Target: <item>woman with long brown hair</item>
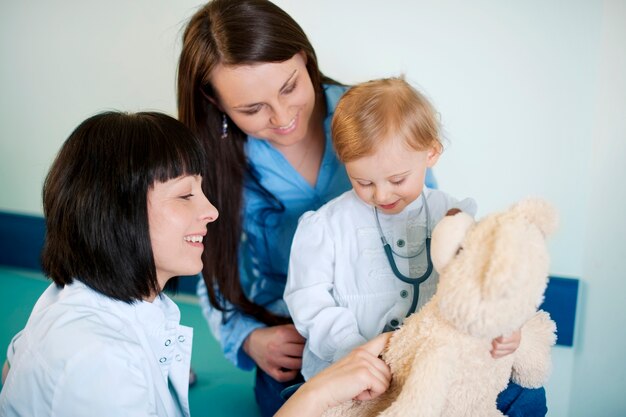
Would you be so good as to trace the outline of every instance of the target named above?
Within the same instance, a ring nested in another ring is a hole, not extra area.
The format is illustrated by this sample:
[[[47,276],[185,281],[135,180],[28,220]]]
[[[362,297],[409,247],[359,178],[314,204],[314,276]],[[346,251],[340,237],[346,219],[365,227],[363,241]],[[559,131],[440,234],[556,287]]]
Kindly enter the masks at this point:
[[[285,283],[290,245],[299,216],[305,211],[315,209],[349,188],[349,182],[330,145],[328,127],[335,104],[346,88],[320,74],[315,53],[303,31],[291,17],[268,0],[213,0],[196,12],[186,27],[178,71],[178,103],[179,119],[201,138],[206,148],[212,173],[203,186],[221,212],[222,219],[208,230],[204,255],[203,284],[199,288],[205,314],[222,346],[226,357],[242,369],[257,368],[255,394],[263,415],[273,415],[283,402],[279,395],[283,388],[298,381],[304,340],[291,323],[282,298]]]

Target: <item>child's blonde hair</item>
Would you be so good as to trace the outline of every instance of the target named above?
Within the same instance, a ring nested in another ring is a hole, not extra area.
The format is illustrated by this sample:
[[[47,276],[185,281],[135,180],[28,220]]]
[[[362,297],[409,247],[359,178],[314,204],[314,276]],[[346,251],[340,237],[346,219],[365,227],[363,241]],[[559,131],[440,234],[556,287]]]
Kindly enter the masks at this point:
[[[331,127],[334,146],[340,162],[347,163],[371,154],[378,144],[394,135],[402,137],[408,146],[419,151],[434,147],[439,153],[443,149],[439,134],[439,125],[437,113],[429,101],[402,78],[387,78],[374,80],[359,84],[351,88],[342,96],[337,105]]]

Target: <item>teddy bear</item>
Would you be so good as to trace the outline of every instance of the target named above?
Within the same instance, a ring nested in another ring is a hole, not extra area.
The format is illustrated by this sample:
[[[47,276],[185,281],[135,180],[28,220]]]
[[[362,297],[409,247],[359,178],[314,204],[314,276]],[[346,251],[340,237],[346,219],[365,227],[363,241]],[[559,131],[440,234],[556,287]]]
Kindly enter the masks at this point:
[[[392,416],[403,417],[413,415],[424,417],[447,416],[483,417],[504,415],[496,408],[496,396],[507,387],[509,379],[526,388],[537,388],[545,383],[551,368],[551,347],[555,342],[556,326],[547,313],[537,309],[542,302],[548,278],[549,259],[546,238],[556,229],[557,215],[553,207],[541,199],[525,199],[505,211],[489,215],[477,222],[470,216],[457,210],[451,212],[439,222],[432,233],[431,256],[439,277],[436,293],[422,309],[406,319],[402,327],[393,334],[382,356],[392,371],[392,381],[388,390],[378,398],[368,401],[351,401],[328,410],[323,416]],[[496,359],[490,356],[491,341],[501,335],[507,335],[521,328],[521,343],[513,354]]]

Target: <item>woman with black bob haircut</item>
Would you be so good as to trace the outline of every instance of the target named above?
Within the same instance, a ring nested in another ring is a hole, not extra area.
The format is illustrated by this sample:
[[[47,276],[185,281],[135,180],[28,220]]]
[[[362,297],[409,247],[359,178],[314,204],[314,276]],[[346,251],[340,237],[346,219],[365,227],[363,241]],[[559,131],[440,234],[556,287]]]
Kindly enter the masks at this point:
[[[126,302],[141,300],[162,291],[158,285],[150,239],[146,195],[155,182],[163,182],[185,175],[203,175],[206,157],[202,147],[196,139],[181,123],[166,115],[157,113],[138,113],[133,115],[110,112],[89,118],[74,131],[57,157],[45,181],[43,192],[44,213],[46,220],[47,233],[42,258],[44,272],[59,286],[70,285],[75,277],[93,289],[111,298]],[[174,278],[168,282],[168,287],[175,287],[178,281]]]
[[[206,233],[206,225],[218,217],[217,211],[203,194],[201,185],[206,159],[202,146],[184,125],[171,117],[157,113],[129,114],[110,112],[91,117],[78,126],[63,145],[47,176],[43,189],[43,201],[47,232],[42,258],[44,272],[53,282],[38,300],[24,329],[13,338],[7,356],[8,375],[0,397],[0,413],[4,416],[25,415],[100,416],[127,415],[188,415],[188,391],[192,329],[181,325],[179,308],[162,290],[179,276],[197,274],[202,268],[203,237]]]
[[[202,268],[203,241],[207,225],[218,217],[218,212],[202,192],[202,175],[205,171],[206,157],[199,142],[183,124],[168,116],[157,113],[129,114],[110,112],[90,117],[74,131],[63,145],[45,181],[43,192],[47,231],[43,260],[45,273],[54,281],[39,298],[24,329],[11,340],[2,374],[3,389],[0,393],[0,414],[4,417],[24,416],[103,417],[127,415],[138,416],[189,416],[188,386],[193,329],[180,325],[180,311],[174,302],[161,291],[180,276],[198,274]],[[302,386],[276,416],[318,417],[329,408],[352,398],[365,399],[376,397],[388,388],[391,376],[389,367],[378,357],[390,335],[383,335],[358,349]]]

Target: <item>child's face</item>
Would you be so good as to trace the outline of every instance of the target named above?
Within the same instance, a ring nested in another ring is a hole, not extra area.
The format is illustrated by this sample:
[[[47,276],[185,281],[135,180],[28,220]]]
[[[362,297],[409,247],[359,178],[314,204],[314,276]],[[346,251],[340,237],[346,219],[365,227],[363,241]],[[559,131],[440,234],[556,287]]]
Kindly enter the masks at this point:
[[[372,154],[353,161],[346,163],[346,169],[353,187],[359,198],[368,204],[376,207],[382,212],[388,214],[398,214],[408,205],[421,195],[423,187],[426,169],[435,165],[440,153],[437,148],[421,151],[417,151],[407,146],[402,138],[393,137],[383,141],[377,147]]]
[[[185,275],[194,275],[201,271],[202,267],[203,238],[206,234],[206,225],[214,220],[219,216],[217,210],[208,200],[202,192],[200,176],[182,176],[165,182],[155,182],[153,187],[148,191],[147,200],[149,226],[151,242],[159,285],[163,287],[171,277]]]
[[[278,147],[294,145],[308,135],[310,122],[315,106],[315,91],[306,67],[306,56],[301,52],[286,61],[277,63],[261,63],[231,67],[220,65],[215,68],[211,76],[211,82],[219,97],[219,105],[239,128],[247,134],[257,138],[266,139]]]

